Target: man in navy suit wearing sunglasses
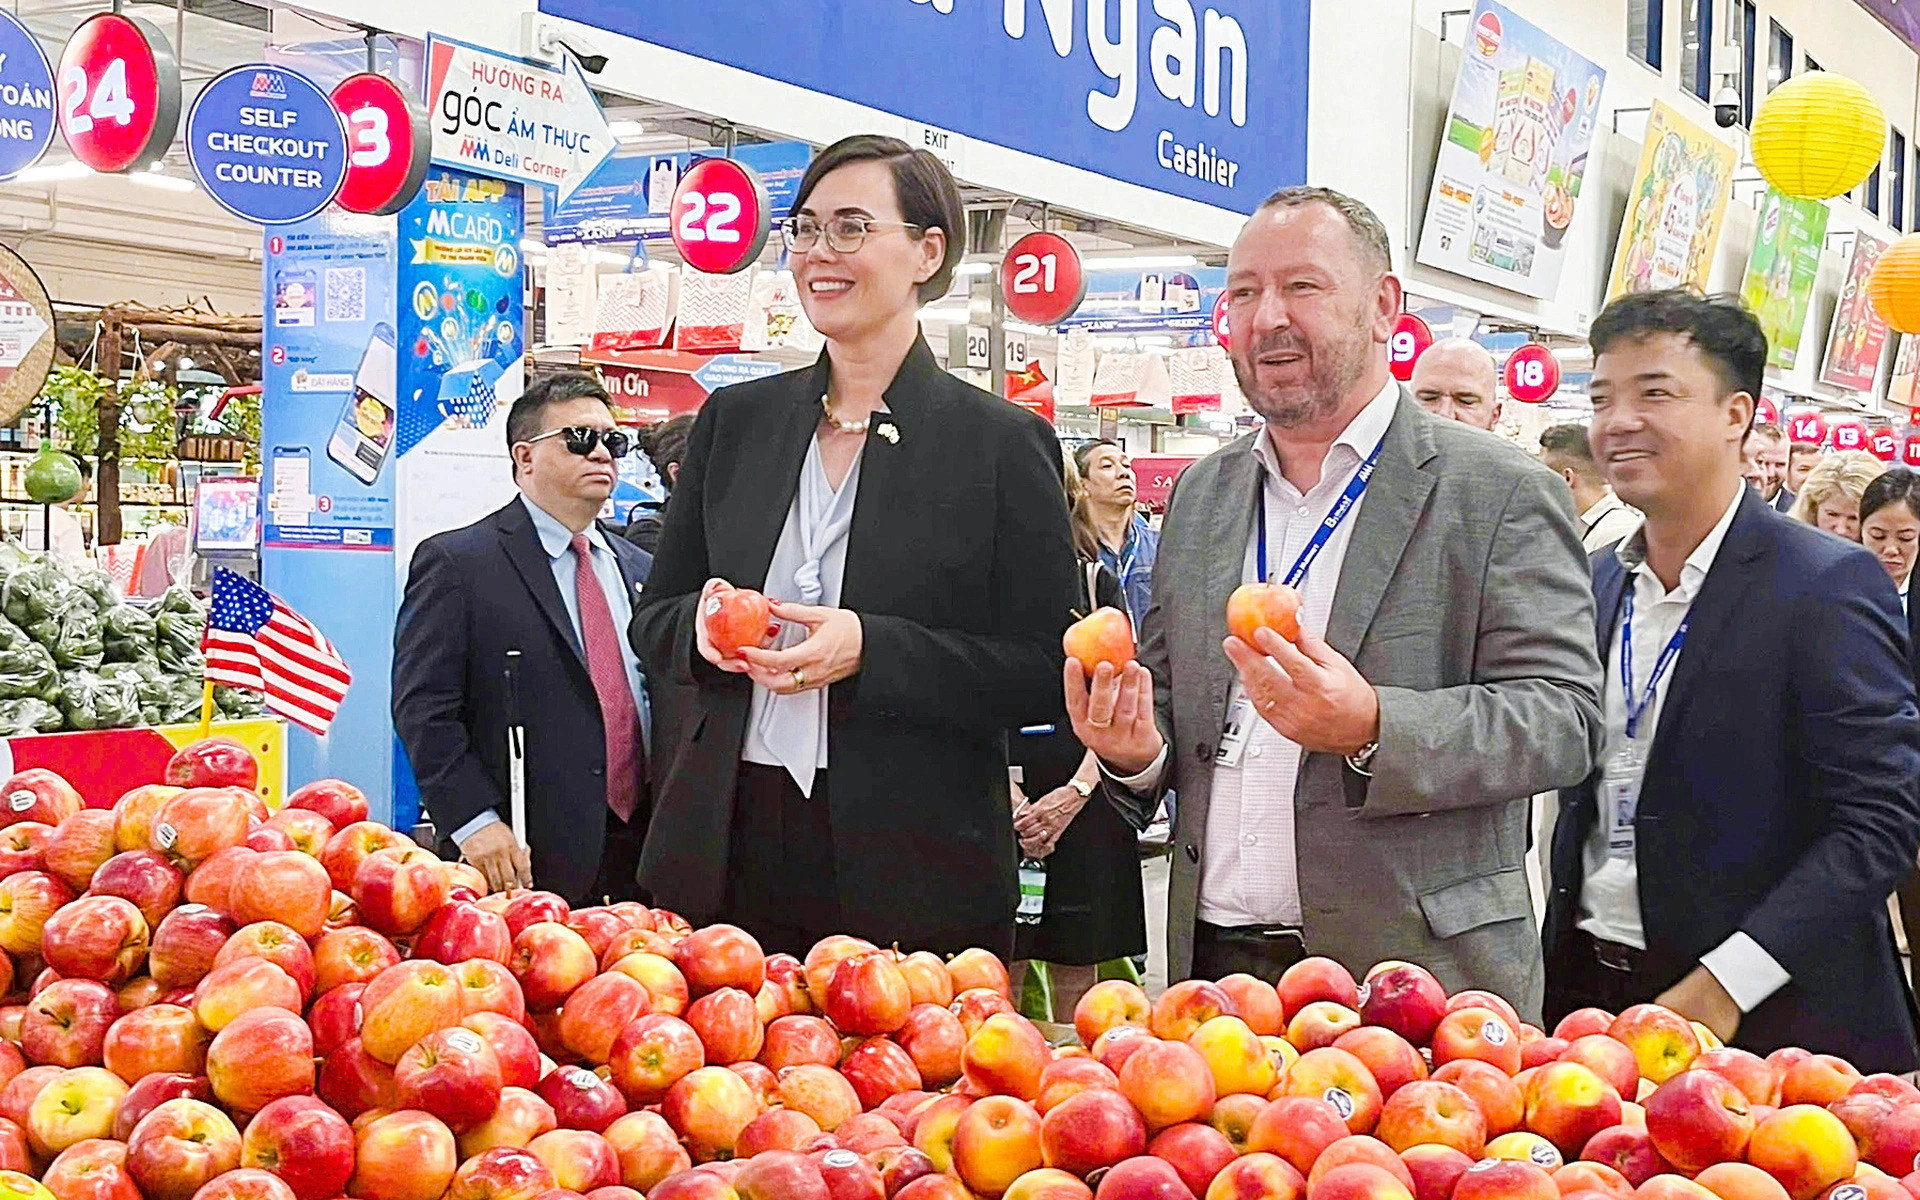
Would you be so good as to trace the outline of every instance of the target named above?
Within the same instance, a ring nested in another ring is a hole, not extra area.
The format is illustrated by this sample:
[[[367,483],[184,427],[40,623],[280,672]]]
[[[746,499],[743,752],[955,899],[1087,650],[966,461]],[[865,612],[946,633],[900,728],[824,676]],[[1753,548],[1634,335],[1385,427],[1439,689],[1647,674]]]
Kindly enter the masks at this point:
[[[538,886],[579,905],[634,898],[638,845],[646,827],[647,686],[626,634],[632,611],[651,564],[650,555],[600,527],[597,517],[615,485],[617,460],[632,449],[629,435],[616,429],[610,399],[594,377],[567,371],[535,382],[511,408],[506,432],[519,496],[482,521],[423,541],[414,556],[396,626],[392,681],[392,717],[419,786],[423,811],[494,889]],[[509,727],[524,727],[525,845],[511,830]]]

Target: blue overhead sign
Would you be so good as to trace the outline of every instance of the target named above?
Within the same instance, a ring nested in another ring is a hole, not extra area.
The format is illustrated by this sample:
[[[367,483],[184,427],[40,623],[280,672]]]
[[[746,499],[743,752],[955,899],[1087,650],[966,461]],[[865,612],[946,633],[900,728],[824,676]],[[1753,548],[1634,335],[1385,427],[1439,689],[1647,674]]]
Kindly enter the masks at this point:
[[[195,101],[187,124],[187,147],[192,170],[214,200],[236,216],[267,226],[300,222],[323,211],[339,191],[347,170],[345,128],[327,93],[300,74],[263,64],[232,68],[206,85]]]
[[[698,4],[635,4],[628,0],[539,0],[543,12],[1113,178],[1237,212],[1250,213],[1276,187],[1305,181],[1310,0],[964,0],[788,0],[771,20],[765,0],[711,0]]]
[[[542,230],[546,245],[572,242],[615,242],[668,237],[669,208],[678,181],[695,158],[725,156],[717,151],[617,157],[604,162],[591,178],[565,202],[551,206],[544,216]],[[730,156],[756,171],[768,194],[772,219],[777,222],[787,214],[812,155],[812,147],[800,141],[738,145]]]
[[[55,127],[54,90],[51,66],[37,40],[12,13],[0,8],[0,180],[9,179],[35,164],[49,146]]]

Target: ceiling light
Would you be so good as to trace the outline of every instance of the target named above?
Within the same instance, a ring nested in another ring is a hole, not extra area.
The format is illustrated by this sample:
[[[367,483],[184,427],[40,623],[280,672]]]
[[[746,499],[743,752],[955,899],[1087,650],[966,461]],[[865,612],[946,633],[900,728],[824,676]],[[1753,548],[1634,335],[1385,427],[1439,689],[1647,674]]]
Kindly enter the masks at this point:
[[[1100,270],[1114,270],[1194,267],[1199,265],[1199,259],[1192,255],[1148,255],[1150,256],[1089,257],[1084,260],[1089,268]]]
[[[632,140],[644,136],[646,132],[646,127],[641,121],[629,119],[620,119],[609,122],[609,131],[616,140]]]
[[[964,262],[956,268],[955,274],[961,276],[982,276],[990,274],[993,269],[993,264],[986,262]]]
[[[916,314],[920,320],[938,323],[960,323],[968,320],[969,314],[965,308],[923,308]]]
[[[196,189],[194,180],[163,174],[150,173],[137,173],[126,176],[131,183],[147,187],[178,192],[190,192]]]
[[[547,248],[543,243],[524,238],[519,243],[521,251],[528,253],[545,253]]]
[[[14,178],[16,182],[29,183],[52,182],[76,179],[92,176],[95,172],[84,163],[76,160],[55,165],[33,167],[21,172]]]

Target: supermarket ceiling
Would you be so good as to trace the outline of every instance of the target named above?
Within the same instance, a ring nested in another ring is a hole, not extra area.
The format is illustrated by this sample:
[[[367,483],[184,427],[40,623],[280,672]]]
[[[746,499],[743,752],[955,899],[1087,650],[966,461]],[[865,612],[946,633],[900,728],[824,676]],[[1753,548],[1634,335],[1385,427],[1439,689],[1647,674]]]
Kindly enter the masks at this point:
[[[1920,53],[1920,0],[1857,0],[1861,5],[1872,13],[1897,34],[1911,47]]]

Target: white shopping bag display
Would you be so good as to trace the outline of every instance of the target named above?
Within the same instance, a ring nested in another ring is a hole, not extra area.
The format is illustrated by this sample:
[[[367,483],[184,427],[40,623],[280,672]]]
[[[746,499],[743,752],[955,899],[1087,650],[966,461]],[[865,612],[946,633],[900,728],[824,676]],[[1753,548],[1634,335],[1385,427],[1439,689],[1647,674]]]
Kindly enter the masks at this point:
[[[595,328],[589,351],[600,352],[659,348],[666,344],[668,331],[673,326],[680,271],[668,264],[651,264],[643,270],[601,277],[598,281]]]
[[[785,348],[814,353],[822,348],[824,340],[811,325],[801,304],[798,288],[791,271],[760,271],[756,275],[741,344],[742,350],[749,353]]]
[[[1094,407],[1169,407],[1171,403],[1171,388],[1165,361],[1161,356],[1147,353],[1115,353],[1103,355],[1094,376],[1091,402]]]
[[[753,267],[734,274],[710,274],[689,270],[682,273],[674,336],[674,348],[682,351],[713,354],[737,352],[741,350],[757,272]]]

